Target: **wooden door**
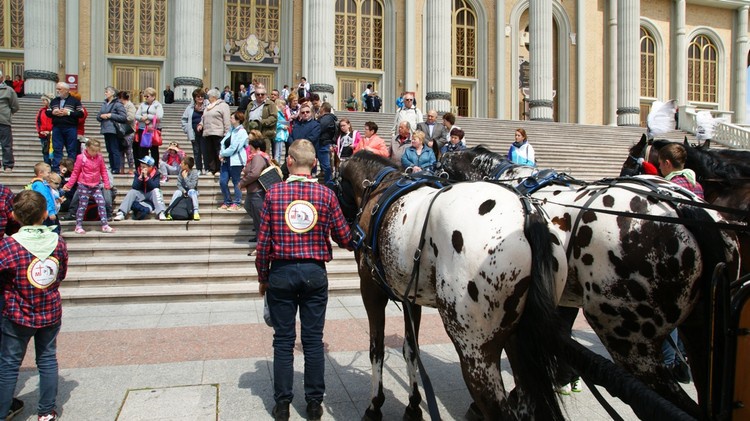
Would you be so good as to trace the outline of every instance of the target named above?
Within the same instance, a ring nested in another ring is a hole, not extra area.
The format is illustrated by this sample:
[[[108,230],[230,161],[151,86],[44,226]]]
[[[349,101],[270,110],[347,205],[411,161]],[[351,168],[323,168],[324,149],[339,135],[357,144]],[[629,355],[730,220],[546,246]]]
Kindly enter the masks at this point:
[[[472,87],[469,85],[454,85],[453,88],[452,97],[453,107],[457,115],[465,117],[471,116],[473,111],[472,102]]]
[[[148,87],[154,88],[157,92],[156,98],[161,101],[161,91],[159,81],[159,76],[160,68],[155,66],[120,64],[113,65],[113,85],[117,90],[129,92],[132,101],[137,104],[142,101],[142,91]]]

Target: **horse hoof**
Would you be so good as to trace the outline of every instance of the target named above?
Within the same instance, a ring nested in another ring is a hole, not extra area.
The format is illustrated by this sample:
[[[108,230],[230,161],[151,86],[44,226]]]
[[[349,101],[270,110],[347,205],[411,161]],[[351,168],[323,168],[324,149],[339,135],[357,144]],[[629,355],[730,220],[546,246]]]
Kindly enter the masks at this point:
[[[475,402],[472,402],[465,415],[466,420],[469,421],[483,421],[484,419],[482,414]]]
[[[421,421],[422,419],[422,411],[418,406],[416,407],[407,406],[403,417],[403,421]]]
[[[364,417],[363,415],[362,420],[363,421],[381,421],[382,419],[382,412],[379,410],[376,411],[369,408],[365,411]]]

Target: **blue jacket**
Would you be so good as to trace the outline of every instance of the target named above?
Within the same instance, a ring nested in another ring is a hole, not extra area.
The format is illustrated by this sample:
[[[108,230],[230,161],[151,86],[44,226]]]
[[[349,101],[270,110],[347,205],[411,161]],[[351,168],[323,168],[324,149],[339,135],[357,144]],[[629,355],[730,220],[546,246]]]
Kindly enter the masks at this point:
[[[402,156],[401,161],[403,167],[408,168],[413,166],[417,166],[423,169],[430,166],[436,162],[436,157],[433,151],[428,147],[423,147],[422,153],[418,155],[415,147],[412,146],[407,149]]]
[[[290,146],[296,139],[306,139],[311,141],[317,150],[319,144],[319,140],[321,129],[319,122],[315,120],[304,121],[298,120],[293,125],[293,129],[291,135],[289,136],[288,143]]]
[[[243,126],[240,125],[235,128],[231,128],[229,132],[225,135],[220,144],[221,146],[220,154],[222,157],[230,159],[229,164],[231,166],[245,166],[247,159],[245,147],[248,143],[248,135]]]
[[[46,209],[49,216],[56,215],[56,210],[55,201],[52,195],[51,190],[51,186],[47,182],[42,180],[37,179],[31,183],[31,190],[35,191],[43,195],[46,201]]]

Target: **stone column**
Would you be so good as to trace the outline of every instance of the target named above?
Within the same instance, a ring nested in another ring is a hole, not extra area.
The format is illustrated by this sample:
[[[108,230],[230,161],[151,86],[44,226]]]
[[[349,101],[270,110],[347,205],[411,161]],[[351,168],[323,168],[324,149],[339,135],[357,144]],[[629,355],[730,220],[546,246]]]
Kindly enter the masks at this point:
[[[415,50],[416,36],[415,25],[416,21],[415,6],[415,0],[405,0],[404,24],[405,28],[404,54],[404,82],[402,87],[404,91],[416,92],[415,63]],[[420,98],[415,96],[416,99]]]
[[[173,28],[174,34],[174,79],[172,83],[176,101],[192,101],[192,91],[203,86],[202,76],[203,72],[203,37],[195,35],[204,33],[204,25],[203,14],[196,11],[204,11],[204,0],[182,0],[174,2],[174,10],[175,16]]]
[[[426,52],[426,70],[425,95],[426,103],[423,112],[433,109],[439,112],[449,112],[451,107],[452,45],[451,33],[452,9],[450,0],[429,0],[426,5],[426,39],[430,41],[425,44]]]
[[[495,92],[496,108],[496,119],[507,119],[506,112],[506,104],[509,100],[506,97],[506,50],[507,52],[505,31],[506,27],[505,6],[505,0],[496,0],[496,13],[495,17],[496,21],[496,36],[495,40],[496,44],[496,64],[495,68],[496,76]]]
[[[618,83],[617,96],[617,126],[640,126],[640,120],[640,39],[640,23],[639,0],[618,0],[617,19],[617,37],[618,41],[617,54],[618,59],[617,70]]]
[[[741,7],[737,10],[734,37],[735,48],[733,53],[734,63],[734,87],[733,91],[734,107],[733,123],[738,124],[744,124],[746,119],[746,97],[747,73],[748,14],[749,6],[746,5]]]
[[[530,73],[530,96],[529,103],[531,120],[548,121],[553,121],[553,47],[552,2],[548,0],[531,0],[529,6]]]
[[[676,99],[679,107],[687,104],[687,54],[686,31],[686,0],[674,0],[673,19],[672,26],[673,30],[672,34],[674,47],[672,48],[673,56],[670,72],[671,70],[671,98]]]
[[[24,66],[25,94],[38,95],[54,92],[55,85],[58,80],[58,41],[59,37],[58,14],[58,0],[27,0],[24,5],[24,25],[27,29],[24,34]]]
[[[576,13],[577,17],[576,24],[577,28],[576,43],[576,63],[577,67],[576,72],[576,92],[576,121],[580,124],[585,124],[586,104],[586,86],[588,85],[586,81],[587,60],[586,49],[584,45],[588,35],[586,31],[586,19],[584,11],[586,6],[586,0],[577,0],[576,5]]]
[[[77,29],[79,28],[79,0],[65,0],[66,15],[65,60],[65,64],[66,74],[80,74],[79,69],[79,43],[80,35]],[[81,78],[79,76],[79,86]]]
[[[607,6],[607,44],[608,48],[606,72],[607,76],[606,115],[607,124],[613,126],[617,124],[617,54],[617,0],[609,0]]]
[[[334,69],[335,10],[335,2],[328,0],[305,0],[304,5],[304,14],[308,16],[308,34],[306,42],[308,69],[307,79],[311,85],[310,89],[312,93],[317,93],[324,100],[335,106],[338,102],[334,94],[337,81]]]

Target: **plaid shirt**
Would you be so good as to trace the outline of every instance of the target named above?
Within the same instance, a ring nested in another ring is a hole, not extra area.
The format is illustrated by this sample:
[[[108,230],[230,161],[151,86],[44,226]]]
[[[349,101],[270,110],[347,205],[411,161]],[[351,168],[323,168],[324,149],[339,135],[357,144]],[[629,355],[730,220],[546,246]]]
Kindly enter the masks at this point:
[[[0,240],[4,237],[6,230],[8,224],[12,217],[11,213],[13,209],[12,203],[14,196],[10,189],[0,184]]]
[[[11,236],[0,241],[0,272],[8,273],[10,282],[3,285],[5,304],[3,315],[15,323],[24,326],[35,328],[39,328],[53,325],[61,321],[61,298],[58,289],[60,282],[66,277],[68,257],[66,242],[60,237],[56,248],[50,257],[45,262],[41,262]],[[54,263],[53,259],[57,261],[58,271],[56,279],[45,279],[45,272],[49,273],[49,265]],[[40,286],[34,286],[33,282]]]
[[[695,186],[691,185],[687,178],[681,175],[677,175],[670,180],[669,181],[682,187],[689,191],[693,192],[696,195],[702,199],[704,199],[704,193],[701,184],[696,181]]]
[[[333,191],[317,183],[303,182],[276,183],[267,193],[262,211],[256,258],[256,267],[260,282],[267,282],[270,264],[274,260],[286,260],[309,259],[327,262],[332,259],[332,248],[328,235],[340,246],[352,249],[352,236]],[[314,217],[310,204],[317,213],[317,222]]]

